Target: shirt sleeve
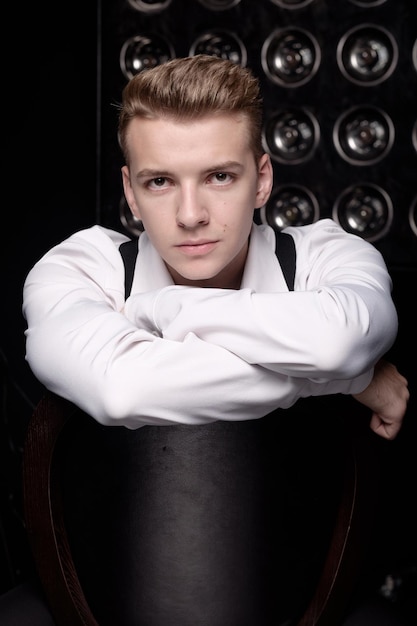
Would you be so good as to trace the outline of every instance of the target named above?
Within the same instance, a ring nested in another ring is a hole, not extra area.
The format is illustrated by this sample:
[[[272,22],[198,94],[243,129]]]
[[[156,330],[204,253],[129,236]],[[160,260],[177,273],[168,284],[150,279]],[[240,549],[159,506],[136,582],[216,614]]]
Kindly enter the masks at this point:
[[[207,341],[190,332],[180,341],[163,338],[147,323],[139,325],[128,319],[124,312],[124,269],[117,246],[124,240],[95,227],[71,237],[48,252],[30,271],[24,285],[23,312],[27,321],[26,340],[26,358],[34,374],[48,389],[73,402],[101,423],[123,425],[129,428],[137,428],[145,424],[167,425],[177,423],[200,424],[216,420],[235,420],[256,419],[279,407],[285,408],[294,404],[299,397],[318,393],[309,382],[271,371],[259,365],[249,363],[226,348]],[[369,382],[364,379],[359,382],[360,391]],[[315,386],[323,390],[325,385]]]
[[[277,408],[287,408],[302,397],[332,393],[357,393],[366,387],[372,376],[372,367],[349,379],[335,376],[314,380],[314,376],[303,378],[296,368],[270,366],[263,330],[261,343],[253,334],[253,345],[264,355],[258,364],[250,346],[245,352],[236,350],[218,335],[205,334],[204,327],[194,322],[185,332],[173,333],[172,337],[159,330],[154,318],[157,308],[152,307],[152,315],[148,315],[146,303],[154,302],[156,294],[148,293],[137,296],[124,300],[124,269],[118,247],[125,237],[99,227],[93,227],[71,237],[48,252],[30,271],[24,285],[23,313],[27,321],[26,340],[26,358],[33,372],[45,387],[76,404],[103,424],[114,424],[137,428],[145,424],[167,425],[177,423],[200,424],[216,420],[242,420],[259,418]],[[226,306],[229,318],[225,328],[234,326],[232,316],[242,304],[231,299]],[[253,294],[246,290],[242,295],[248,317],[253,306]],[[212,320],[218,331],[224,320],[224,309],[222,305]],[[206,309],[206,303],[197,299],[189,306]],[[162,289],[159,293],[162,301],[164,296],[180,291]],[[222,296],[229,297],[240,292],[222,292]],[[209,297],[210,307],[221,300]],[[195,295],[201,290],[191,290],[187,293]],[[173,320],[166,319],[167,328]],[[208,289],[207,296],[215,295]]]
[[[348,234],[328,219],[310,226],[292,231],[297,247],[297,268],[295,292],[257,293],[250,289],[229,290],[171,286],[153,293],[134,296],[129,303],[128,315],[139,327],[146,317],[163,338],[182,342],[190,331],[203,340],[225,348],[249,363],[260,365],[277,373],[291,377],[308,379],[312,382],[325,383],[336,381],[351,380],[368,372],[382,355],[391,347],[397,333],[397,315],[391,296],[391,280],[381,254],[369,243],[356,236]]]

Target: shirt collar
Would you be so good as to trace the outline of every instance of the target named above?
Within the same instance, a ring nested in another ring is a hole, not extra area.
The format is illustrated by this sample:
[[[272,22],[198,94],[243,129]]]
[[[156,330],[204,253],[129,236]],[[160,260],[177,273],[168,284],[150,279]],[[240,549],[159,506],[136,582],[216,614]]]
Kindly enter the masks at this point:
[[[276,241],[276,236],[274,230],[268,225],[259,225],[253,224],[251,234],[249,250],[242,281],[241,288],[248,288],[256,292],[263,293],[270,292],[287,291],[288,289],[277,258],[275,253]]]
[[[274,230],[270,226],[253,224],[251,232],[248,254],[242,280],[241,288],[248,288],[256,292],[268,292],[287,291],[286,284],[275,253],[276,239]],[[162,259],[148,238],[147,233],[143,232],[140,236],[139,245],[139,251],[137,259],[137,266],[132,287],[132,293],[137,293],[156,290],[174,284],[172,279]],[[147,271],[140,271],[141,267]]]

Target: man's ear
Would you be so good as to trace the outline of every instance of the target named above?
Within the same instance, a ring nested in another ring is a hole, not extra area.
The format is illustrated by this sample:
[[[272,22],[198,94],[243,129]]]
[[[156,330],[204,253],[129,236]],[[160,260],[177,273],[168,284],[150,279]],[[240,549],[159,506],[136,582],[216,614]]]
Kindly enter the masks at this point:
[[[121,169],[123,186],[125,198],[128,205],[132,214],[137,220],[141,220],[141,217],[139,209],[136,203],[132,188],[131,186],[129,169],[127,165],[124,165]]]
[[[273,170],[270,157],[266,152],[259,160],[258,165],[258,181],[255,208],[260,208],[265,205],[271,195],[273,184]]]

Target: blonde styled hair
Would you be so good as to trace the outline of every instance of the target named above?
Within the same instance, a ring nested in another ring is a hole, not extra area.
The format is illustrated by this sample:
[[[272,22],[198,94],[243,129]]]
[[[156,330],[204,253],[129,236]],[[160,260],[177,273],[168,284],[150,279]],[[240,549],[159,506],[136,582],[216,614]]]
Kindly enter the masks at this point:
[[[208,55],[197,55],[192,57],[177,58],[138,73],[128,82],[123,91],[119,114],[118,136],[123,155],[128,164],[129,159],[126,138],[129,123],[135,118],[169,118],[179,121],[189,121],[215,114],[239,114],[247,117],[250,146],[257,160],[263,153],[261,136],[262,120],[262,100],[260,94],[259,82],[250,71],[233,62]]]

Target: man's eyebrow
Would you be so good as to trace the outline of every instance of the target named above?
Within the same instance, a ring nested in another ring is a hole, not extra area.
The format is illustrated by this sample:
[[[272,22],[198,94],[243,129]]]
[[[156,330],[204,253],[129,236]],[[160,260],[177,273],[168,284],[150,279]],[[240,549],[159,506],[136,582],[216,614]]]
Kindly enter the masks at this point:
[[[229,160],[221,163],[215,164],[204,170],[204,171],[208,173],[211,172],[221,172],[230,169],[243,169],[243,166],[241,162]]]
[[[147,178],[168,177],[171,175],[168,171],[150,169],[144,168],[146,169],[139,170],[136,175],[137,179],[146,177]]]
[[[225,171],[229,169],[235,169],[242,170],[244,166],[240,162],[231,160],[223,162],[217,163],[205,168],[202,173],[207,174],[213,172],[220,172]],[[146,168],[138,171],[136,175],[136,179],[145,178],[172,177],[173,173],[166,170],[161,170]]]

